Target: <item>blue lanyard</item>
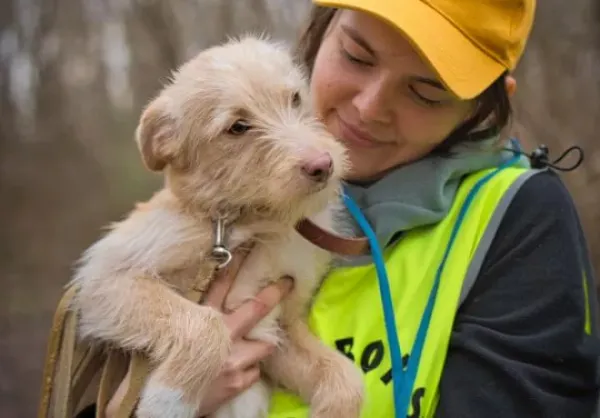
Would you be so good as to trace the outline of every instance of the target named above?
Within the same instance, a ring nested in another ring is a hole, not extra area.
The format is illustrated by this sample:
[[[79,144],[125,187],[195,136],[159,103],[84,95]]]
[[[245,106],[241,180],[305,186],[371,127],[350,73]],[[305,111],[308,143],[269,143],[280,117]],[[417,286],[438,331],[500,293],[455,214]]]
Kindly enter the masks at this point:
[[[503,163],[494,170],[476,182],[466,198],[460,210],[442,259],[438,267],[432,288],[420,323],[412,350],[405,370],[402,364],[402,354],[400,342],[398,337],[390,286],[382,253],[373,230],[358,206],[347,193],[343,193],[343,200],[350,213],[359,225],[369,242],[376,270],[383,309],[385,326],[391,357],[393,393],[396,418],[406,417],[411,400],[412,393],[423,348],[437,296],[442,273],[460,227],[463,222],[468,209],[478,192],[484,184],[503,169],[517,162],[521,156],[515,155],[514,157]]]
[[[437,287],[435,284],[430,296],[426,311],[429,310],[429,316],[424,315],[420,325],[414,345],[413,352],[409,358],[406,372],[402,364],[402,353],[398,336],[391,293],[382,253],[373,230],[355,202],[344,192],[343,198],[346,206],[361,228],[369,241],[378,279],[380,295],[382,302],[386,331],[390,352],[392,368],[392,379],[395,411],[395,417],[399,418],[407,411],[418,365],[418,361],[422,350],[427,329],[429,325],[431,314],[432,301],[437,293]]]

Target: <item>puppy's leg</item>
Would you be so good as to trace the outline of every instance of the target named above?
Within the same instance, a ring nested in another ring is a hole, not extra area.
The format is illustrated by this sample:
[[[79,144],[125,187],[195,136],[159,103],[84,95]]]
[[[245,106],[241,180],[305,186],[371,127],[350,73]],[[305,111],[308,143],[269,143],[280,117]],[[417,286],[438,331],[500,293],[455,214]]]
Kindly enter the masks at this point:
[[[265,371],[272,378],[287,388],[297,393],[310,405],[312,418],[356,418],[360,416],[364,393],[362,375],[358,368],[348,359],[336,351],[326,346],[315,337],[301,320],[297,320],[287,329],[288,337],[282,344],[281,348],[265,361]]]
[[[73,308],[79,312],[82,336],[111,341],[124,349],[139,350],[148,354],[150,359],[157,367],[151,374],[140,399],[137,416],[141,418],[159,417],[182,418],[193,418],[207,386],[217,376],[229,352],[230,342],[227,330],[220,313],[211,308],[195,304],[179,295],[158,280],[124,275],[107,281],[80,280],[78,294]]]

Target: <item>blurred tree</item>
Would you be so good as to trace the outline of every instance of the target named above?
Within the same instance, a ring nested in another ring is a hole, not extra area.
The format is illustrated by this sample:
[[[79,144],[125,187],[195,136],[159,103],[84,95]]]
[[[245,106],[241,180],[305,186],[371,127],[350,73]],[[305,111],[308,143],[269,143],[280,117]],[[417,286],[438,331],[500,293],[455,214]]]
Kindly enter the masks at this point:
[[[69,36],[63,33],[67,25],[58,25],[56,19],[57,1],[44,1],[34,5],[32,10],[25,10],[22,3],[14,3],[10,22],[2,27],[2,39],[14,39],[17,47],[10,51],[12,59],[2,59],[2,75],[9,78],[9,93],[2,96],[3,110],[0,163],[1,221],[3,259],[0,268],[3,290],[0,294],[0,303],[8,313],[2,316],[1,366],[2,394],[8,402],[0,406],[4,417],[32,416],[39,391],[39,376],[47,330],[51,313],[64,281],[57,278],[68,274],[70,264],[82,247],[91,237],[93,224],[103,222],[107,215],[106,210],[95,198],[102,192],[101,172],[98,164],[78,138],[69,109],[68,97],[69,91],[61,76],[62,62],[66,49],[53,56],[48,54],[46,40]],[[76,8],[61,15],[66,19]],[[14,98],[18,93],[23,95],[18,103]],[[7,113],[13,118],[5,123]],[[81,228],[78,234],[72,234],[77,228]]]
[[[144,45],[144,48],[130,48],[131,58],[131,64],[129,74],[133,97],[133,109],[140,109],[149,100],[149,96],[158,90],[168,73],[175,68],[182,61],[183,55],[181,51],[182,45],[178,31],[178,22],[170,4],[158,1],[148,2],[136,1],[126,13],[124,19],[128,45]]]

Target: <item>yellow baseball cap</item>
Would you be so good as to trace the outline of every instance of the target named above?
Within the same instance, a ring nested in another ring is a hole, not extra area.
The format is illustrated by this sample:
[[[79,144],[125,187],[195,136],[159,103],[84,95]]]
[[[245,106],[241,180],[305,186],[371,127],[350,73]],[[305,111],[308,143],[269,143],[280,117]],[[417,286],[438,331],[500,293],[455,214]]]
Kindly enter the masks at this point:
[[[536,0],[312,0],[316,4],[322,6],[352,9],[369,13],[386,21],[399,30],[406,36],[437,73],[444,85],[461,99],[470,99],[480,94],[504,72],[513,70],[522,54],[533,24]]]

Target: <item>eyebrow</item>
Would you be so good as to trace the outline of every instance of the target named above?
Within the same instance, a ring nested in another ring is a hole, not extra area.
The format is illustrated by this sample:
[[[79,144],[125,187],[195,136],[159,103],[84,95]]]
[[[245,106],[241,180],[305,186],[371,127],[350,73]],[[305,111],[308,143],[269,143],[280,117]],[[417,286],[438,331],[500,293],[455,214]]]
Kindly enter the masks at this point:
[[[359,32],[352,28],[346,25],[342,24],[341,28],[350,38],[364,49],[373,56],[377,55],[372,47],[368,43],[360,34]]]

